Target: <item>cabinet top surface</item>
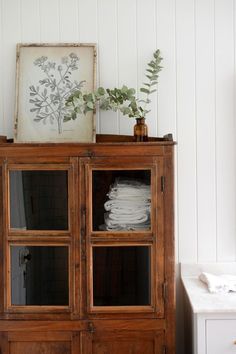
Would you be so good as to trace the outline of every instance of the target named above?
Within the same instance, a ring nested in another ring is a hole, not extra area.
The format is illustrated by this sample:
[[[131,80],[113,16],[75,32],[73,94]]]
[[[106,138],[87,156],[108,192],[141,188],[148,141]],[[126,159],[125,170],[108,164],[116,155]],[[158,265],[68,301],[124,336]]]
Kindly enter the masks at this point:
[[[96,143],[16,143],[2,139],[0,139],[0,157],[20,155],[21,157],[25,154],[29,156],[86,156],[90,157],[99,156],[123,156],[130,155],[134,156],[157,155],[161,155],[170,154],[175,143],[171,138],[150,138],[150,141],[146,142],[133,142],[131,136],[100,135],[97,135],[97,139]]]
[[[198,277],[201,272],[210,272],[214,274],[236,274],[236,263],[230,263],[226,264],[200,264],[195,267],[191,264],[192,265],[181,265],[181,277],[183,285],[191,305],[192,309],[194,313],[232,313],[236,314],[236,292],[232,292],[224,294],[220,293],[210,293],[207,287]]]

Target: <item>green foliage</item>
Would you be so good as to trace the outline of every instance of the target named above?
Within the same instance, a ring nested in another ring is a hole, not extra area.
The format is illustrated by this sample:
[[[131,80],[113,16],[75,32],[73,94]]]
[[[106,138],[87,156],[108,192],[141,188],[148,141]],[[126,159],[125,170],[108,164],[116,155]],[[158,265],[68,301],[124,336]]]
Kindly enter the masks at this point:
[[[134,88],[129,88],[125,85],[121,88],[107,89],[100,87],[93,92],[88,93],[84,93],[80,90],[75,91],[66,101],[66,106],[71,109],[70,114],[64,117],[64,122],[68,121],[72,119],[76,119],[77,114],[85,114],[90,111],[95,111],[97,105],[103,110],[111,110],[115,111],[119,110],[123,115],[127,115],[128,117],[137,118],[145,117],[149,110],[145,109],[151,101],[149,96],[156,91],[159,75],[158,75],[162,68],[160,65],[162,58],[160,55],[160,50],[158,49],[153,54],[153,58],[147,65],[146,74],[147,82],[143,83],[143,87],[139,88],[141,93],[145,94],[145,99],[138,99],[135,95],[136,92]]]

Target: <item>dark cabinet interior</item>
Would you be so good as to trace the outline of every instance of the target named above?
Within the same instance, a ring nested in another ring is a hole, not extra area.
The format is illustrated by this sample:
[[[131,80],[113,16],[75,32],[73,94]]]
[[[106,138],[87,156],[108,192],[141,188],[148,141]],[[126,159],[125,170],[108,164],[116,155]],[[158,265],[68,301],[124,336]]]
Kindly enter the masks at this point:
[[[69,279],[68,275],[69,271],[68,264],[68,247],[46,246],[25,246],[11,246],[11,301],[12,305],[57,306],[55,305],[68,306],[69,304]]]
[[[10,184],[10,224],[11,228],[31,230],[68,230],[68,180],[67,171],[37,170],[11,170],[9,174]]]
[[[133,246],[111,247],[107,246],[105,247],[93,247],[93,302],[94,306],[128,306],[151,305],[151,269],[150,246]]]

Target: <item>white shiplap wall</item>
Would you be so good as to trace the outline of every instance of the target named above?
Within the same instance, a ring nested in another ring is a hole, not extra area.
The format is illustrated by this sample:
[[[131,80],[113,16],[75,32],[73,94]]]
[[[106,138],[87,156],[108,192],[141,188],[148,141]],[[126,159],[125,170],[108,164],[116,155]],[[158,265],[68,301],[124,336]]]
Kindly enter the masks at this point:
[[[235,87],[236,0],[49,0],[0,0],[0,133],[12,137],[13,131],[14,96],[15,88],[15,46],[17,42],[94,42],[98,44],[98,85],[109,87],[126,85],[139,88],[144,79],[145,67],[155,49],[160,47],[164,59],[163,64],[164,68],[160,75],[158,94],[153,96],[148,122],[150,135],[161,135],[171,132],[178,143],[176,151],[176,260],[186,262],[203,262],[236,261],[236,204]],[[110,133],[132,134],[133,121],[114,113],[100,112],[97,116],[97,132]]]
[[[137,89],[143,83],[145,67],[155,49],[160,47],[164,59],[159,81],[158,95],[154,94],[148,119],[150,135],[162,135],[171,131],[178,143],[176,150],[176,205],[177,261],[236,261],[236,240],[235,219],[236,211],[235,116],[235,49],[236,31],[235,22],[236,8],[234,0],[52,0],[0,0],[0,44],[1,48],[0,63],[0,134],[6,134],[11,137],[13,132],[14,95],[15,89],[15,46],[17,42],[94,42],[98,44],[98,85],[109,87],[119,86],[126,84]],[[97,131],[105,133],[132,134],[133,121],[116,113],[100,112],[97,117]]]

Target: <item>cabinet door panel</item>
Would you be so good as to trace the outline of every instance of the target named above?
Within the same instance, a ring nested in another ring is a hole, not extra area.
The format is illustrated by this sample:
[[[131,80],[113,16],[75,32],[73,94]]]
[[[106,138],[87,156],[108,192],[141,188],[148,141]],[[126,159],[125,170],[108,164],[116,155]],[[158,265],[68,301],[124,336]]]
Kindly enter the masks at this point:
[[[6,335],[8,344],[8,346],[4,345],[4,347],[9,349],[4,351],[0,354],[79,354],[80,347],[79,342],[79,335],[73,335],[69,332],[33,332],[29,333],[21,332],[13,332]]]
[[[68,230],[68,170],[20,170],[9,170],[9,184],[10,196],[9,200],[10,204],[10,228],[14,230]]]
[[[207,354],[234,354],[236,351],[236,347],[235,343],[236,339],[236,320],[226,319],[228,320],[206,320],[206,334],[207,332],[206,342]]]
[[[19,342],[17,343],[11,343],[10,346],[10,354],[19,354],[21,353],[28,354],[70,354],[71,352],[71,346],[70,342],[60,342],[56,343],[56,342],[51,343],[49,342],[40,342],[36,343],[32,342]]]
[[[164,166],[162,158],[138,158],[132,157],[105,159],[96,157],[85,163],[86,194],[83,196],[86,201],[86,224],[85,231],[88,242],[86,246],[87,258],[87,292],[84,296],[87,300],[87,313],[108,317],[113,313],[125,313],[125,316],[132,317],[142,312],[147,317],[154,317],[162,318],[164,314],[163,285],[164,281],[164,216],[163,212],[164,206],[163,180]]]
[[[93,306],[146,306],[151,305],[151,288],[150,284],[151,274],[151,250],[149,246],[137,246],[109,247],[94,247],[93,250]]]
[[[126,331],[122,332],[115,332],[97,333],[93,334],[86,337],[87,343],[85,351],[86,354],[139,354],[162,354],[163,350],[164,340],[163,341],[164,336],[163,332],[156,333],[152,332],[140,332],[134,331],[130,332]]]

